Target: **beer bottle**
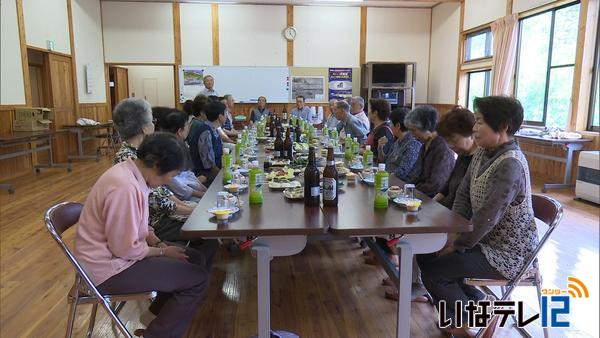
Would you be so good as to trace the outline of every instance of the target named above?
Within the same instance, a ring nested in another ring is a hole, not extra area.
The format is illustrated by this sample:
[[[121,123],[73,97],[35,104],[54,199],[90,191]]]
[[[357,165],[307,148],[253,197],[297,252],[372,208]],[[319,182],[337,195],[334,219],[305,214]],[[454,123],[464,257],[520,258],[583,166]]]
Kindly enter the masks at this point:
[[[315,151],[315,147],[310,147],[309,150],[308,164],[307,165],[304,172],[304,202],[306,206],[319,206],[320,202],[320,173],[318,169],[316,164]]]
[[[275,119],[274,115],[271,115],[270,118],[269,123],[269,127],[270,137],[275,137]]]
[[[337,207],[338,203],[338,193],[337,189],[338,185],[338,174],[335,163],[334,156],[333,148],[329,146],[327,153],[327,159],[326,166],[323,172],[323,207]]]
[[[302,130],[300,126],[300,122],[299,118],[296,122],[295,131],[295,137],[296,137],[295,141],[299,143],[301,142],[301,141]]]
[[[282,137],[282,133],[281,128],[277,127],[277,134],[276,138],[274,142],[274,158],[277,159],[283,158],[284,144]]]

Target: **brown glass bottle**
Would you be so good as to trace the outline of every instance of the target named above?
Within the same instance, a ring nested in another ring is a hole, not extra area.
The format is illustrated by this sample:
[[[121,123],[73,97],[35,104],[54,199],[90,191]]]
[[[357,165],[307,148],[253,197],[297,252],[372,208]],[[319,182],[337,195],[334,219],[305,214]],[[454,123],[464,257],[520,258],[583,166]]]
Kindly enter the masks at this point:
[[[320,173],[318,169],[316,164],[315,153],[315,148],[310,146],[309,151],[308,163],[304,172],[304,202],[306,206],[319,206],[320,202]]]
[[[286,137],[283,144],[283,153],[282,158],[289,159],[291,162],[293,159],[293,149],[294,145],[293,141],[291,137],[291,129],[289,126],[287,129]]]
[[[323,207],[337,207],[338,203],[338,173],[335,164],[333,148],[329,147],[327,151],[327,159],[326,166],[323,172]]]
[[[272,115],[270,117],[269,127],[270,137],[275,137],[276,128],[275,127],[275,117],[276,116]]]
[[[301,142],[301,137],[302,131],[300,126],[300,122],[299,118],[296,122],[295,131],[295,141],[299,143]]]
[[[282,138],[282,133],[281,128],[277,127],[277,134],[276,138],[274,142],[274,156],[272,156],[276,159],[280,159],[283,158],[284,144],[284,142]]]
[[[283,123],[288,123],[288,119],[289,120],[286,106],[284,106],[282,114],[283,119]]]

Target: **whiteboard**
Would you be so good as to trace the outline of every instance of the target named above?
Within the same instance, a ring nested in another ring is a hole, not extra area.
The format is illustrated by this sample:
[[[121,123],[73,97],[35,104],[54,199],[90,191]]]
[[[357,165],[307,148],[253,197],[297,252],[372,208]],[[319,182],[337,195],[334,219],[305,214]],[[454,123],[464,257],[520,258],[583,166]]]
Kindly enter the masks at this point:
[[[253,67],[227,66],[179,66],[179,74],[180,102],[184,102],[188,99],[193,99],[204,87],[201,78],[205,75],[212,75],[215,80],[215,84],[214,89],[222,96],[226,94],[232,94],[237,102],[257,102],[258,96],[265,96],[268,102],[275,103],[286,103],[290,101],[289,88],[289,67],[261,67],[257,66]],[[184,71],[188,74],[196,74],[196,77],[184,79]]]

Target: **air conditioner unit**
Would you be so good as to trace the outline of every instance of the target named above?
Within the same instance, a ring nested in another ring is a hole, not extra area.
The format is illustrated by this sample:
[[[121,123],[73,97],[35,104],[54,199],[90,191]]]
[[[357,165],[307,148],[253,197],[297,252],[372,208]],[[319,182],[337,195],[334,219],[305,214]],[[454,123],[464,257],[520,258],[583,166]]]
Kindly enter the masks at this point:
[[[579,153],[578,172],[575,192],[576,194],[576,198],[583,199],[599,204],[600,204],[600,151],[583,151]]]

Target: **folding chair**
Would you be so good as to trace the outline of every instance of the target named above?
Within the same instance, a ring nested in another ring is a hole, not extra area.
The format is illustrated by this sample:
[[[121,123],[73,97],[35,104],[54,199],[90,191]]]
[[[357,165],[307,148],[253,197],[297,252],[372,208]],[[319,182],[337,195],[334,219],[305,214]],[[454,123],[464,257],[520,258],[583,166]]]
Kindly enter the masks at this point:
[[[101,140],[101,144],[97,147],[97,154],[102,156],[102,150],[106,150],[106,154],[115,154],[118,150],[119,145],[121,141],[118,132],[114,129],[114,125],[111,125],[107,130],[107,132],[105,133],[96,134],[94,137]]]
[[[563,209],[561,204],[553,198],[548,196],[532,194],[532,205],[534,213],[534,217],[543,222],[548,228],[539,242],[533,253],[527,260],[525,265],[515,278],[511,280],[479,279],[469,278],[465,279],[465,284],[480,287],[488,294],[502,300],[509,300],[512,293],[517,286],[535,286],[537,290],[538,301],[541,309],[541,291],[542,279],[537,260],[537,256],[540,251],[560,222],[563,215]],[[501,290],[501,297],[498,297],[489,287],[491,286],[500,286]],[[516,328],[527,337],[532,337],[530,333],[524,328]],[[549,338],[549,328],[543,328],[544,333],[544,337]],[[476,337],[480,337],[484,330],[480,329]]]
[[[92,337],[98,304],[99,304],[105,309],[113,323],[117,328],[125,337],[133,337],[128,331],[118,315],[127,300],[144,300],[156,298],[156,291],[133,294],[107,295],[102,295],[83,268],[79,263],[69,248],[62,239],[62,234],[78,222],[83,205],[79,203],[68,202],[64,202],[53,206],[47,210],[44,217],[47,229],[52,237],[56,242],[76,270],[74,285],[69,292],[67,300],[70,305],[68,323],[65,337],[69,338],[72,336],[74,323],[77,307],[80,304],[93,304],[87,333],[87,337]],[[114,308],[110,305],[114,302]]]

